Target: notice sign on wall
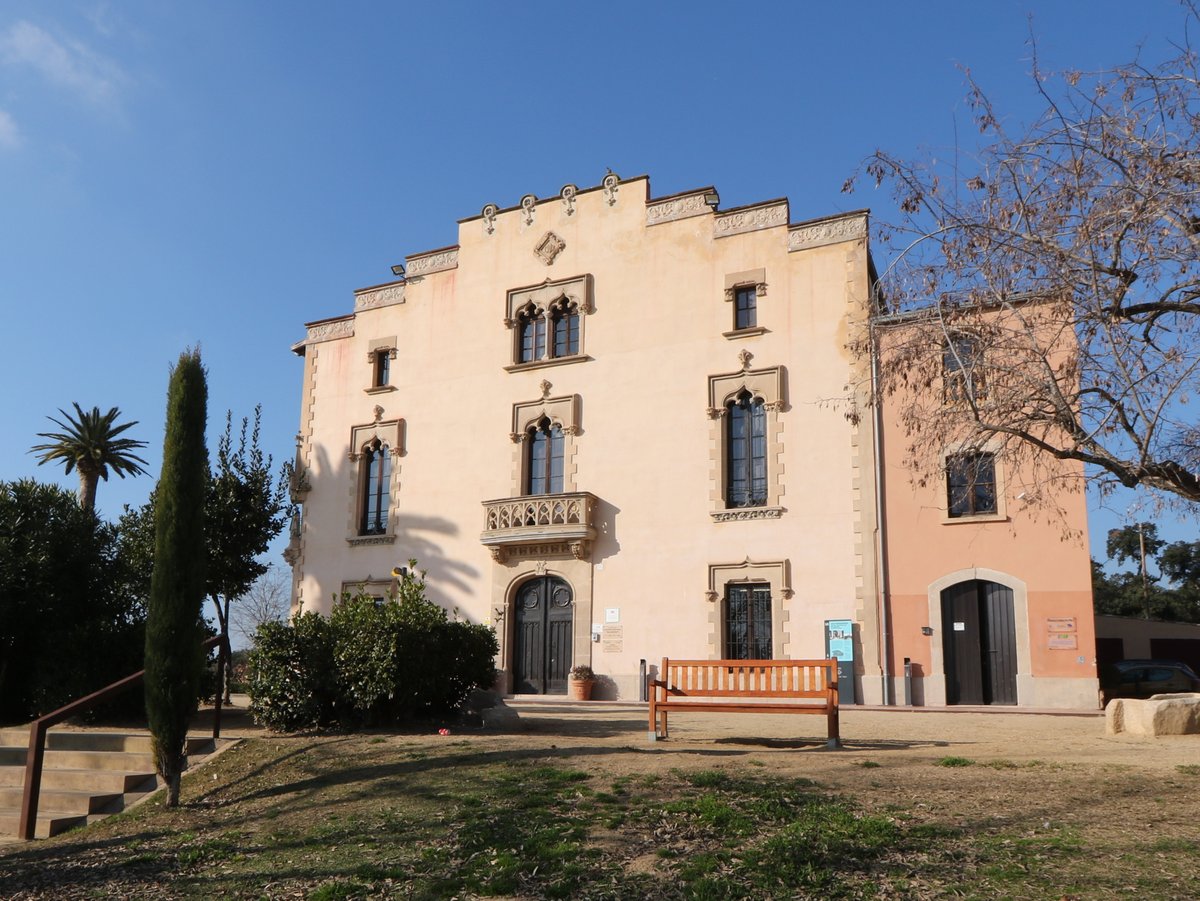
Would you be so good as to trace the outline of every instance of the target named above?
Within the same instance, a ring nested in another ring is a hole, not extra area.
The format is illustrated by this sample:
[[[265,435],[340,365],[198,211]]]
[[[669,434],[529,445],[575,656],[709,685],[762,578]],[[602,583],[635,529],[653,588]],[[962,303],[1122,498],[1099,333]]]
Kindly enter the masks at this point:
[[[1075,617],[1052,617],[1047,619],[1048,649],[1078,649],[1077,626],[1077,621]]]
[[[603,652],[610,653],[619,653],[623,651],[623,625],[604,624],[602,628],[602,643],[601,648]]]

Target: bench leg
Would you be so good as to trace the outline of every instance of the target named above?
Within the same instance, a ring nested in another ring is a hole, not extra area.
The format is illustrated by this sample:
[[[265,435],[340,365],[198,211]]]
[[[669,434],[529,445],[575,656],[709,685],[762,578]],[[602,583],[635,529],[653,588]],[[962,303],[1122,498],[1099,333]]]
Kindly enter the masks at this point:
[[[661,738],[665,739],[668,737],[667,714],[667,710],[660,710],[660,720],[659,733]]]
[[[839,750],[843,748],[839,737],[832,737],[828,739],[826,747],[831,750]]]

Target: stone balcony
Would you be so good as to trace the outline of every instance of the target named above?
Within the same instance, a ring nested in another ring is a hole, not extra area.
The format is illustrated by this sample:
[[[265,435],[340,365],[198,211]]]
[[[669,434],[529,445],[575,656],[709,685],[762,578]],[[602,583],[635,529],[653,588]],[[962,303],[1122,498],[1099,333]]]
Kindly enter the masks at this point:
[[[587,492],[568,493],[497,499],[482,502],[485,509],[485,528],[480,537],[482,543],[488,547],[496,561],[503,563],[511,558],[569,556],[582,560],[588,558],[595,533],[593,521],[598,498]]]

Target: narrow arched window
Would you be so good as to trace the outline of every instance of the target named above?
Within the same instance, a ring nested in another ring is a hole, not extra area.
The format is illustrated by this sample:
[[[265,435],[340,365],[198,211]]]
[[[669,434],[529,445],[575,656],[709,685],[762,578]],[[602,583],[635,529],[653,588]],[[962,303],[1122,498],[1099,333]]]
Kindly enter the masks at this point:
[[[519,314],[519,338],[520,342],[518,363],[532,362],[544,359],[547,353],[547,321],[543,311],[530,304]]]
[[[383,534],[387,532],[390,495],[390,456],[388,446],[376,440],[365,449],[361,457],[362,475],[362,515],[360,533],[364,535]]]
[[[727,479],[726,506],[730,508],[760,506],[767,504],[766,425],[765,407],[761,398],[755,398],[747,391],[743,391],[727,404]]]
[[[564,437],[561,426],[553,423],[547,418],[543,417],[528,433],[528,449],[525,491],[527,495],[554,494],[563,492]]]
[[[579,331],[580,319],[577,307],[571,303],[564,297],[550,307],[550,314],[553,325],[553,356],[557,358],[579,354]]]

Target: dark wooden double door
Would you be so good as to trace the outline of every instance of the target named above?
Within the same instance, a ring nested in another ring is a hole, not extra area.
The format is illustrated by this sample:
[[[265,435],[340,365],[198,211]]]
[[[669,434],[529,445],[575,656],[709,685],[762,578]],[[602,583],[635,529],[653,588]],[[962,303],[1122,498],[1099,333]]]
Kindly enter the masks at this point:
[[[564,580],[551,576],[542,576],[523,583],[518,587],[514,601],[515,614],[514,693],[565,694],[567,690],[567,677],[572,665],[573,598],[570,586]]]
[[[972,580],[951,586],[941,592],[943,648],[946,682],[946,703],[969,705],[1017,705],[1017,662],[1013,594],[1010,588],[993,582]]]

